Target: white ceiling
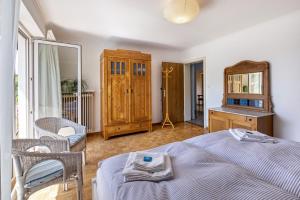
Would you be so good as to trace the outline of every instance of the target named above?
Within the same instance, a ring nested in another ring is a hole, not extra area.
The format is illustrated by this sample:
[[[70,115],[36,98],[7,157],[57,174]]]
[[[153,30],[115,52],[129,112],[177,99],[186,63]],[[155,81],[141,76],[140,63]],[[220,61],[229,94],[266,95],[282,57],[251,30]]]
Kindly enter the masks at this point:
[[[83,32],[103,37],[114,38],[120,38],[131,41],[140,41],[146,43],[151,43],[180,48],[187,48],[216,38],[260,23],[300,9],[300,0],[199,0],[201,4],[200,14],[195,20],[188,24],[180,25],[170,23],[163,18],[163,8],[167,0],[35,0],[44,14],[47,22],[66,29]]]

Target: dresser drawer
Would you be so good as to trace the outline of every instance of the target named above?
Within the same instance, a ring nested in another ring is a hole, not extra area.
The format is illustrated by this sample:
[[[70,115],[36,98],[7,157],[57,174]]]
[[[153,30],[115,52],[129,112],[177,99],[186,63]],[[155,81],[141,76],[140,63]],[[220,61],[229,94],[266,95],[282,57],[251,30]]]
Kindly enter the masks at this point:
[[[210,115],[216,117],[226,118],[228,120],[234,120],[243,121],[247,121],[247,117],[242,115],[233,114],[231,113],[221,112],[210,110]]]
[[[132,123],[131,125],[131,129],[134,130],[147,129],[149,125],[149,122],[140,122],[136,123]]]
[[[259,118],[246,115],[236,114],[234,113],[222,112],[211,110],[209,112],[209,130],[210,132],[214,132],[222,130],[227,130],[231,128],[242,128],[250,130],[258,130],[257,121],[258,123],[258,119]]]

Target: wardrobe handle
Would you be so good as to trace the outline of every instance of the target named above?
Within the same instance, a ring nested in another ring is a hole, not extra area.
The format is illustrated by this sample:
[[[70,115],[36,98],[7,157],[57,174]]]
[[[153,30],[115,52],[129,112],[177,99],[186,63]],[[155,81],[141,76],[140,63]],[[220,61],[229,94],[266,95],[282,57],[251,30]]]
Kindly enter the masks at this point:
[[[133,93],[133,89],[131,89],[131,93]]]
[[[126,93],[128,94],[129,93],[129,89],[126,89]]]

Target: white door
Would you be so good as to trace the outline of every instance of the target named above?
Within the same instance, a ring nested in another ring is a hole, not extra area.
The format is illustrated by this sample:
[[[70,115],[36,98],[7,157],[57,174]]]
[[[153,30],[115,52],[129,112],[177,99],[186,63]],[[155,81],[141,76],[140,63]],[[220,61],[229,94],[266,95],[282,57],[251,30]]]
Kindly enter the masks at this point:
[[[81,46],[56,42],[39,40],[35,40],[34,43],[34,94],[34,120],[46,117],[56,117],[65,118],[80,124],[81,122]]]

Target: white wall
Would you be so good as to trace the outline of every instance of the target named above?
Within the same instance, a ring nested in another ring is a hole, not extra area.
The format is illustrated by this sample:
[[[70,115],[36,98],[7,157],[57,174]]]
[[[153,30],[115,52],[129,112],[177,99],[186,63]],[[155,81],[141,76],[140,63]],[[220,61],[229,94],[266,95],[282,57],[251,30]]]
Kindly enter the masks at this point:
[[[299,132],[300,128],[300,105],[299,107],[300,99],[300,10],[293,13],[241,31],[189,49],[184,52],[183,60],[187,60],[202,57],[206,57],[206,67],[205,84],[207,108],[220,106],[222,102],[223,88],[223,69],[236,63],[242,60],[270,61],[271,66],[271,91],[274,108],[276,114],[274,124],[275,136],[293,140],[300,141],[300,136]],[[207,116],[204,124],[207,124]]]
[[[141,51],[147,53],[151,53],[152,57],[152,119],[153,123],[161,122],[162,118],[161,103],[161,61],[176,61],[181,57],[177,55],[182,52],[175,49],[173,51],[171,47],[164,47],[162,48],[154,45],[144,44],[140,44],[134,41],[130,42],[125,42],[119,39],[113,38],[103,38],[85,33],[63,30],[58,27],[52,26],[55,36],[57,40],[69,43],[82,44],[82,79],[86,81],[89,87],[89,90],[95,90],[96,94],[95,107],[96,105],[96,131],[100,131],[100,95],[99,97],[100,89],[100,55],[104,48],[111,49],[125,49],[136,50]]]

